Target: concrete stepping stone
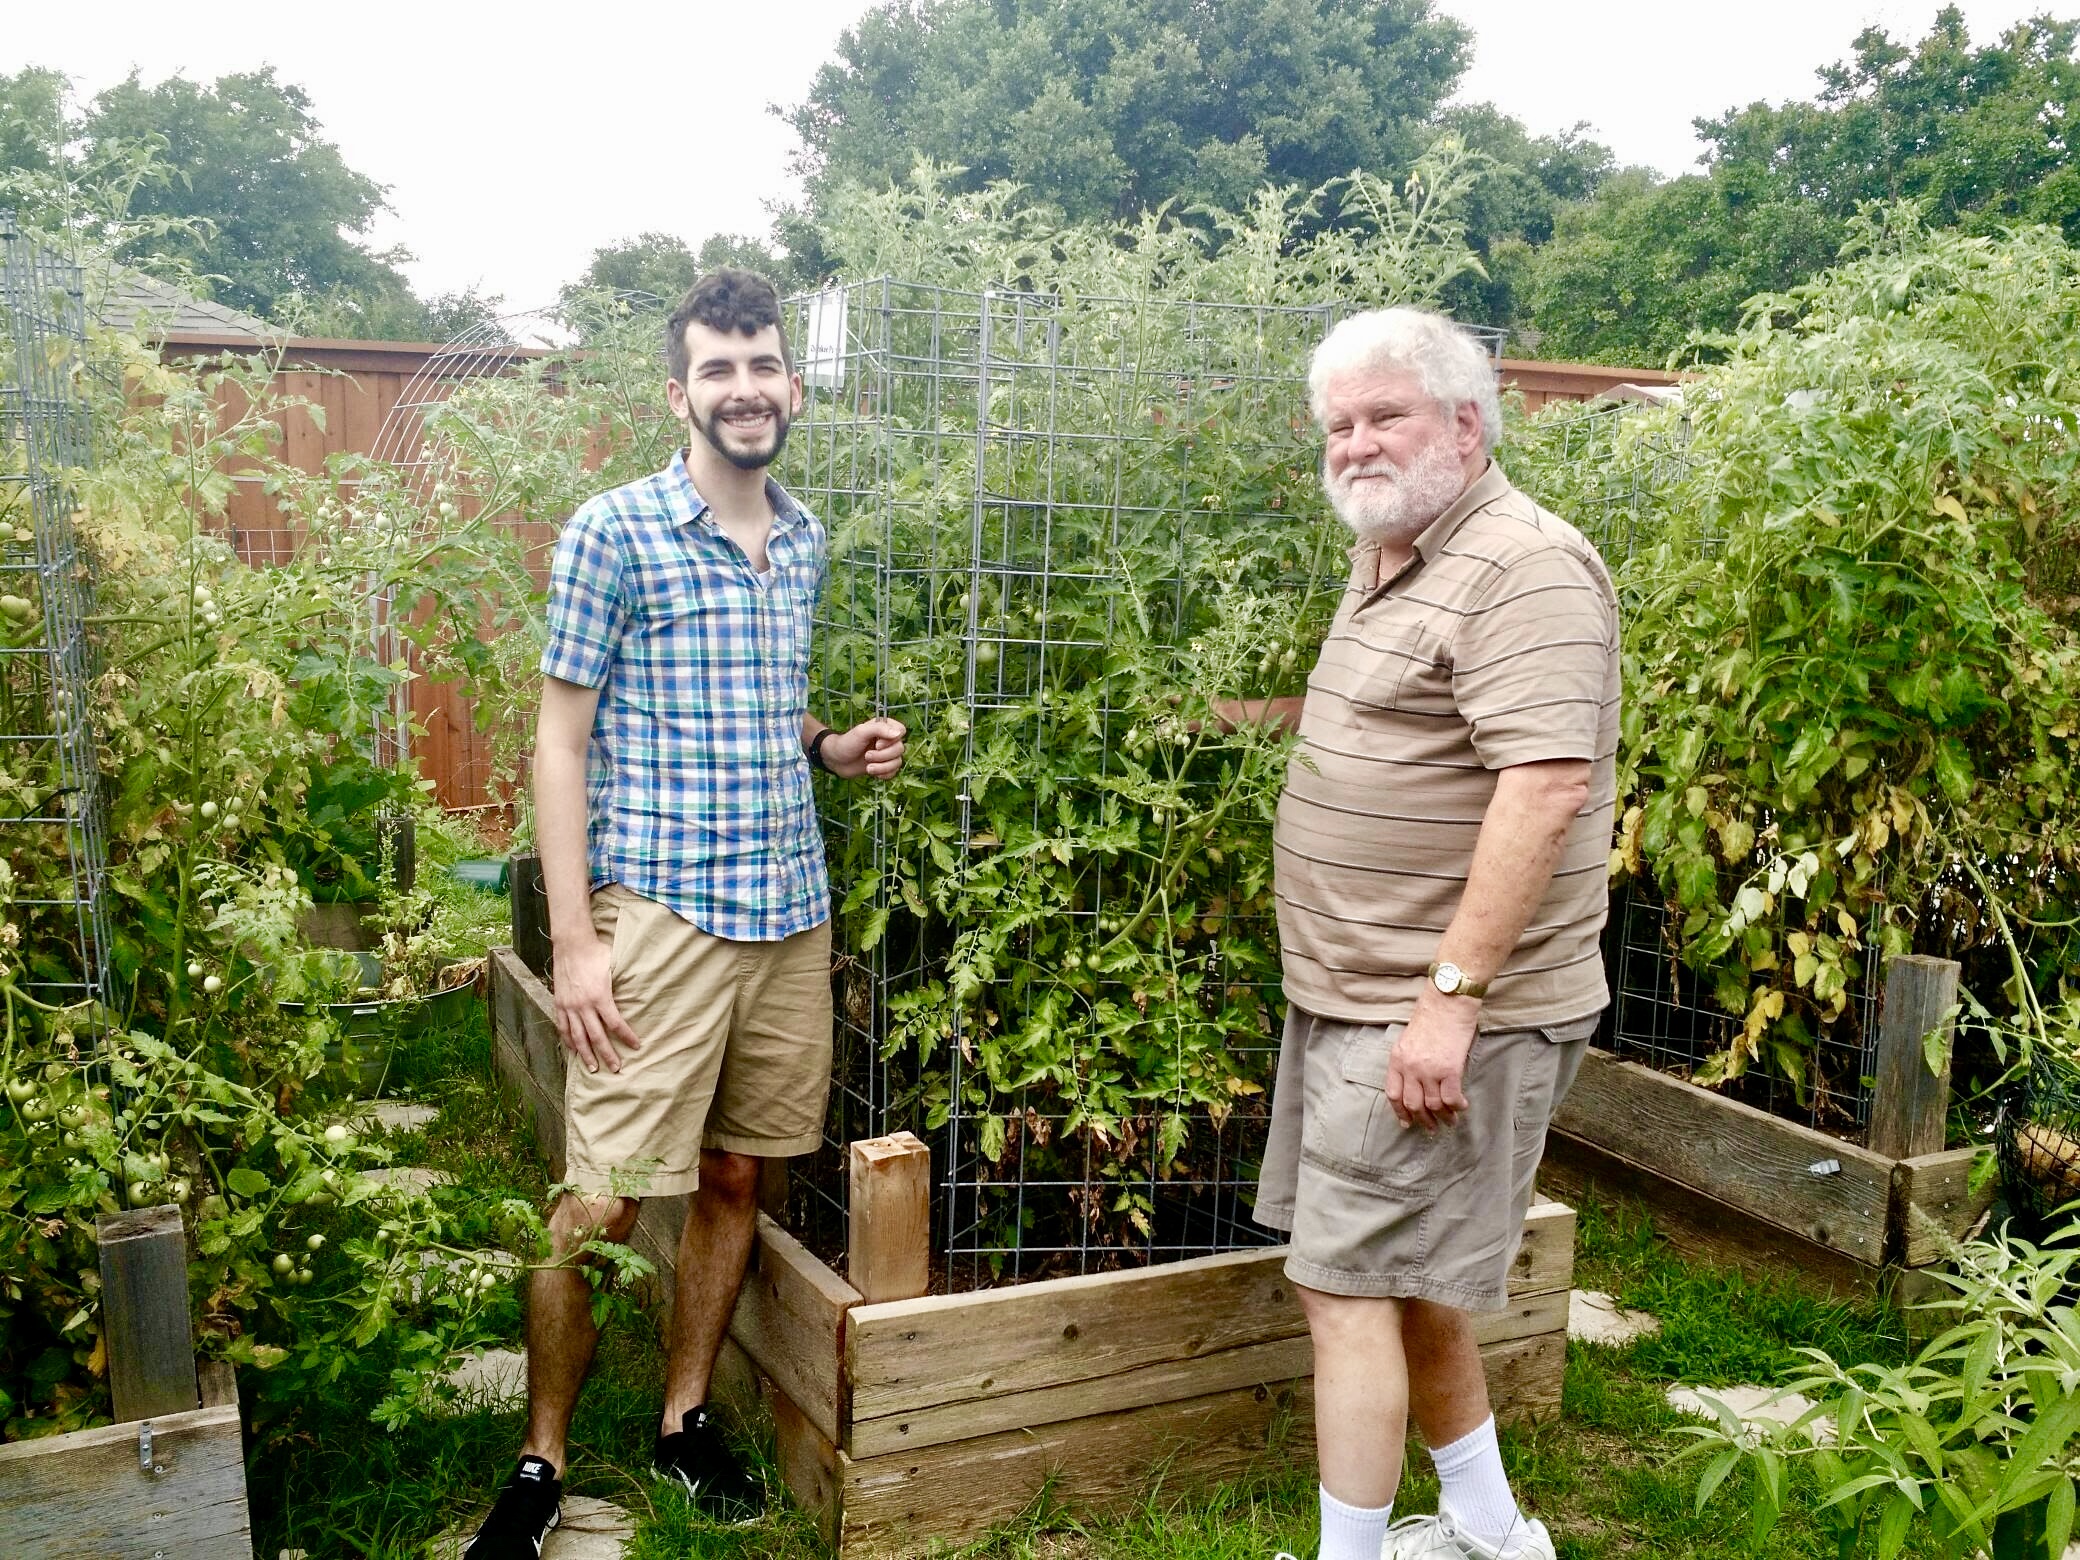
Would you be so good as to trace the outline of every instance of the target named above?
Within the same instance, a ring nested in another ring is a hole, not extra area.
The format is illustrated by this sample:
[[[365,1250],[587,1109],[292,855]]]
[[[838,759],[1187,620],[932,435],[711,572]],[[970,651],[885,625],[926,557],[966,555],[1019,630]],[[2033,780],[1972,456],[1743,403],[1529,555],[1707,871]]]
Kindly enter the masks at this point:
[[[619,1560],[635,1531],[635,1520],[627,1511],[609,1502],[590,1497],[572,1495],[563,1498],[560,1525],[547,1536],[539,1560]],[[429,1560],[462,1560],[461,1547],[482,1519],[481,1513],[441,1536],[429,1547]]]
[[[527,1361],[525,1351],[493,1348],[471,1356],[446,1374],[445,1379],[457,1387],[461,1394],[458,1411],[486,1408],[502,1412],[522,1406],[526,1398]]]
[[[384,1186],[397,1186],[414,1191],[426,1191],[436,1187],[455,1184],[453,1177],[446,1172],[422,1167],[385,1167],[362,1172],[367,1181]]]
[[[419,1131],[436,1120],[440,1112],[438,1107],[411,1101],[386,1100],[356,1102],[349,1110],[350,1117],[366,1121],[371,1119],[384,1130],[392,1132]]]
[[[1661,1325],[1657,1318],[1646,1312],[1621,1308],[1610,1294],[1602,1292],[1574,1290],[1569,1297],[1568,1334],[1570,1338],[1612,1347],[1622,1347],[1642,1336],[1659,1333]]]
[[[1744,1424],[1761,1427],[1791,1424],[1815,1405],[1811,1400],[1796,1392],[1779,1395],[1776,1388],[1748,1385],[1709,1388],[1669,1387],[1665,1399],[1676,1411],[1713,1421],[1719,1417],[1708,1398],[1725,1404]],[[1807,1426],[1807,1433],[1815,1439],[1832,1436],[1832,1422],[1822,1417]]]

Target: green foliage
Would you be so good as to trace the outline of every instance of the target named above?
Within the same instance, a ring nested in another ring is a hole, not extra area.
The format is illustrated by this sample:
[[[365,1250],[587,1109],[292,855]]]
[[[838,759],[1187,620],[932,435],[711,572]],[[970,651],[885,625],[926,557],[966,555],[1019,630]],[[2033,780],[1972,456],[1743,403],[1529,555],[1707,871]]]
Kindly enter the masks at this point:
[[[384,205],[382,187],[349,167],[316,120],[308,94],[268,68],[224,76],[208,87],[175,76],[148,87],[137,74],[98,95],[78,126],[88,158],[117,144],[156,143],[175,178],[139,188],[132,200],[136,214],[184,217],[204,224],[185,245],[153,251],[217,279],[215,296],[234,307],[269,316],[291,296],[341,302],[367,327],[348,334],[421,334],[395,327],[416,316],[416,305],[392,255],[376,255],[347,235],[365,232]]]
[[[363,757],[404,671],[379,659],[370,637],[370,596],[389,593],[430,674],[473,676],[479,630],[498,631],[501,590],[530,588],[513,550],[450,508],[437,536],[391,520],[395,495],[378,482],[309,476],[280,464],[272,363],[240,361],[196,371],[169,366],[133,338],[96,341],[105,374],[84,379],[101,433],[93,467],[68,474],[79,503],[72,520],[97,585],[92,696],[106,809],[109,989],[100,1005],[55,1009],[34,995],[45,964],[73,942],[71,861],[61,825],[24,824],[0,834],[0,1020],[0,1401],[9,1438],[70,1428],[106,1414],[93,1221],[122,1207],[178,1203],[194,1241],[191,1294],[202,1348],[256,1367],[247,1399],[276,1414],[337,1373],[347,1353],[397,1373],[383,1415],[411,1412],[422,1374],[479,1335],[497,1301],[459,1242],[467,1230],[434,1201],[360,1176],[386,1156],[332,1117],[348,1079],[325,1061],[337,1032],[283,1003],[321,1004],[347,994],[332,960],[303,950],[298,926],[316,891],[366,883],[374,809],[414,799],[417,781]],[[264,487],[312,541],[290,565],[246,567],[219,533],[236,471]],[[16,739],[52,727],[31,656],[0,664],[0,733]],[[35,744],[8,740],[0,769],[9,814],[54,813]],[[31,647],[45,630],[40,602],[9,621],[10,644]],[[15,540],[33,535],[18,487],[14,512],[0,515]],[[421,1257],[463,1264],[428,1272]]]
[[[1731,330],[1750,295],[1794,286],[1828,265],[1865,201],[1921,201],[1931,223],[1983,234],[2017,223],[2045,223],[2080,239],[2080,170],[2066,127],[2080,107],[2080,67],[2073,58],[2077,24],[2041,16],[2017,24],[1995,42],[1973,47],[1960,10],[1950,5],[1939,12],[1927,36],[1911,48],[1872,26],[1856,36],[1852,57],[1823,71],[1817,101],[1747,107],[1697,124],[1709,144],[1707,173],[1659,183],[1643,172],[1607,182],[1592,201],[1561,213],[1552,239],[1529,262],[1529,314],[1546,356],[1622,363],[1655,364],[1684,348],[1693,333]]]
[[[1628,438],[1682,449],[1654,486],[1631,496],[1642,531],[1622,569],[1627,697],[1619,753],[1620,828],[1612,873],[1649,883],[1671,908],[1673,946],[1743,1028],[1700,1081],[1732,1076],[1759,1060],[1800,1084],[1815,1081],[1814,1035],[1843,1016],[1875,935],[1888,951],[1944,935],[1946,881],[1964,878],[1976,921],[2035,916],[2069,889],[2080,854],[2080,820],[2071,786],[2080,703],[2080,657],[2071,632],[2032,591],[2032,574],[2072,491],[2080,272],[2058,234],[2037,229],[2003,242],[1923,231],[1908,215],[1859,218],[1853,258],[1792,294],[1759,301],[1746,326],[1721,343],[1728,362],[1687,385],[1682,406],[1633,417]],[[2005,1004],[2036,1029],[2032,988],[2056,986],[2061,960],[2041,970],[2012,963]],[[1566,446],[1530,442],[1516,476],[1556,503],[1579,476],[1539,470],[1538,456]]]
[[[2071,1225],[2041,1249],[2006,1234],[1953,1249],[1954,1271],[1934,1275],[1956,1292],[1930,1309],[1954,1311],[1957,1321],[1905,1365],[1840,1363],[1823,1349],[1802,1349],[1809,1365],[1787,1375],[1783,1390],[1802,1394],[1814,1405],[1790,1424],[1751,1426],[1720,1405],[1718,1424],[1687,1429],[1699,1442],[1683,1456],[1706,1460],[1696,1495],[1700,1512],[1739,1465],[1751,1468],[1752,1531],[1758,1541],[1773,1529],[1786,1506],[1789,1468],[1804,1462],[1818,1479],[1817,1499],[1800,1503],[1830,1531],[1844,1560],[1861,1552],[1892,1560],[1915,1531],[1935,1540],[1936,1552],[1949,1556],[1990,1554],[1994,1560],[2059,1559],[2073,1530],[2080,1449],[2080,1322],[2072,1303],[2080,1225]]]
[[[999,181],[1017,182],[1076,221],[1129,217],[1169,203],[1237,207],[1265,182],[1312,188],[1355,167],[1388,172],[1408,167],[1434,134],[1428,120],[1463,70],[1469,36],[1424,0],[1251,0],[1211,7],[1174,0],[1076,0],[1069,4],[951,0],[914,4],[879,5],[846,34],[789,118],[805,148],[800,160],[818,217],[842,184],[882,189],[922,159],[961,169],[959,188],[973,193]]]

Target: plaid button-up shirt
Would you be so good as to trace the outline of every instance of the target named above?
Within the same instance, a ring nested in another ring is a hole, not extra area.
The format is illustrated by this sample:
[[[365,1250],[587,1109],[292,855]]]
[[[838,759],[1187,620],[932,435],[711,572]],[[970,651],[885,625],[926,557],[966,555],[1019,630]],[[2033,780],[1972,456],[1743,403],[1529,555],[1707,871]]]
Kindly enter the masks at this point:
[[[670,909],[709,934],[744,941],[776,941],[822,923],[831,912],[828,878],[802,739],[812,615],[824,578],[827,537],[821,524],[774,483],[766,485],[775,518],[767,548],[770,572],[763,580],[720,528],[692,483],[681,452],[665,470],[589,500],[566,524],[555,548],[543,675],[601,690],[588,758],[589,868],[593,887],[615,882]]]

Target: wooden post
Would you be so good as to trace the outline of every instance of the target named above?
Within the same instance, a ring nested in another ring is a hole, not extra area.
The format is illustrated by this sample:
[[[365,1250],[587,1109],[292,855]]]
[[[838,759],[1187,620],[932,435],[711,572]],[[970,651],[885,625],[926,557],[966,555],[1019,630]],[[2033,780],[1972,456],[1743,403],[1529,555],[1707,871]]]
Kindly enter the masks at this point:
[[[125,1422],[187,1412],[198,1408],[199,1398],[187,1287],[185,1243],[180,1208],[170,1205],[100,1216],[97,1220],[104,1334],[115,1420]]]
[[[926,1295],[930,1285],[930,1149],[907,1131],[880,1138],[855,1141],[849,1151],[848,1281],[868,1303],[911,1299]]]
[[[1944,1145],[1950,1088],[1950,1053],[1960,967],[1951,960],[1903,954],[1887,959],[1867,1145],[1875,1152],[1898,1160],[1939,1152]],[[1932,1073],[1927,1062],[1925,1039],[1940,1030],[1941,1068]]]
[[[528,853],[511,856],[508,878],[513,928],[513,947],[522,962],[542,980],[549,980],[552,948],[549,936],[546,893],[539,855]]]
[[[769,1157],[762,1160],[758,1196],[760,1211],[784,1227],[787,1222],[787,1209],[790,1187],[789,1161],[785,1158]]]

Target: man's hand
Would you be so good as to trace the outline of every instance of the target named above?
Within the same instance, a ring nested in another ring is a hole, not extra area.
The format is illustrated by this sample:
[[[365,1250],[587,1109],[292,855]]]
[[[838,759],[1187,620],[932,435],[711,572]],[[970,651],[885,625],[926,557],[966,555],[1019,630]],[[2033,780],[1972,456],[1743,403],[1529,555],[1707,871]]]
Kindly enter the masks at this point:
[[[1418,1000],[1415,1013],[1395,1043],[1389,1059],[1385,1088],[1387,1099],[1403,1127],[1418,1126],[1430,1131],[1453,1125],[1468,1103],[1462,1088],[1465,1064],[1474,1040],[1481,1006],[1478,1000],[1426,992]]]
[[[818,751],[820,759],[832,773],[847,779],[866,777],[887,780],[903,768],[906,728],[900,721],[884,716],[867,720],[845,731],[832,731]]]
[[[553,992],[558,1029],[564,1043],[591,1074],[603,1067],[618,1074],[622,1067],[615,1043],[634,1051],[641,1043],[620,1013],[612,992],[611,951],[609,945],[596,937],[555,947]]]

